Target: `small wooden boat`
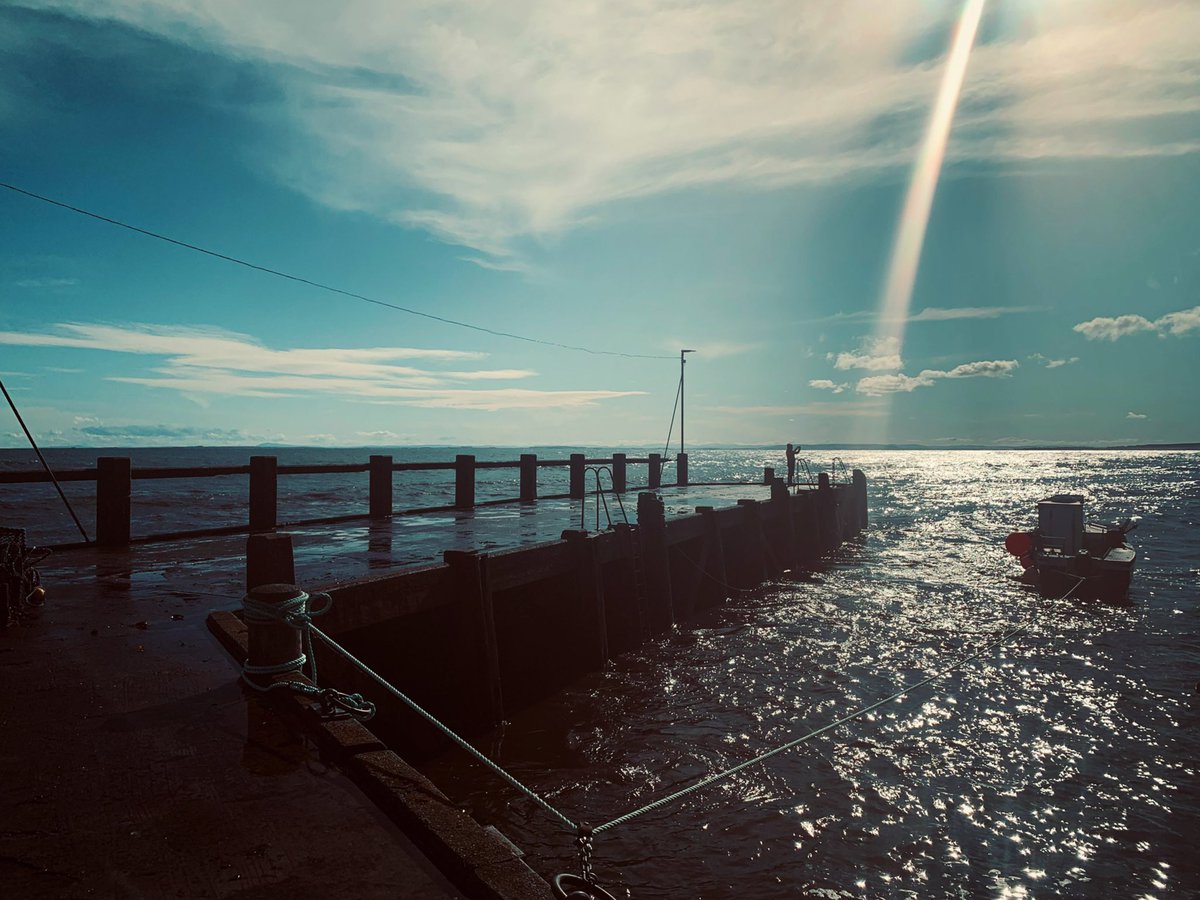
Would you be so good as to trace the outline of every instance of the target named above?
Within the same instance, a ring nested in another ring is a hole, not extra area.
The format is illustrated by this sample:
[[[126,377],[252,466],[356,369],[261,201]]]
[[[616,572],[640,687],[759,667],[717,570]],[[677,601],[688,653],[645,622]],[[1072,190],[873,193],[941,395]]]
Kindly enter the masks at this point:
[[[1138,526],[1136,517],[1111,527],[1084,522],[1084,496],[1072,494],[1058,494],[1038,502],[1038,527],[1030,532],[1012,532],[1005,541],[1006,549],[1020,560],[1028,577],[1047,595],[1091,596],[1113,601],[1126,599],[1136,559],[1136,550],[1127,544],[1126,535]]]

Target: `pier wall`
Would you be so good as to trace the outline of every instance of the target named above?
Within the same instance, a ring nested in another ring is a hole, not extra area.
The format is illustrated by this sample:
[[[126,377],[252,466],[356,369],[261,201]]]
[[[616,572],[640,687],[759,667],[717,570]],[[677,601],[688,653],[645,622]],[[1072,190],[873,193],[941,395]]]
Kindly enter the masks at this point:
[[[332,609],[319,620],[320,627],[401,690],[460,733],[477,735],[499,724],[507,713],[542,699],[616,655],[635,648],[733,595],[812,563],[866,526],[866,478],[856,470],[850,483],[832,484],[824,477],[817,488],[791,493],[776,479],[769,500],[743,500],[728,508],[699,507],[694,514],[665,519],[662,500],[654,493],[639,494],[636,525],[621,525],[606,532],[565,531],[560,540],[489,553],[466,549],[445,551],[443,564],[320,588],[333,595]],[[404,757],[418,760],[445,749],[445,739],[345,660],[318,646],[317,653],[323,683],[364,694],[380,707],[371,730]]]

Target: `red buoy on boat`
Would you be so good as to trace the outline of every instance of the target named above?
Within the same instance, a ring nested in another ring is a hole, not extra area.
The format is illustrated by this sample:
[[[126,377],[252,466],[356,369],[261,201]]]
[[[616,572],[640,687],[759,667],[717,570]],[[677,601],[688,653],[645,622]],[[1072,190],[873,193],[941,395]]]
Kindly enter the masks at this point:
[[[1012,555],[1019,557],[1023,557],[1030,553],[1033,549],[1034,544],[1032,536],[1029,532],[1013,532],[1008,535],[1005,541],[1006,550]]]

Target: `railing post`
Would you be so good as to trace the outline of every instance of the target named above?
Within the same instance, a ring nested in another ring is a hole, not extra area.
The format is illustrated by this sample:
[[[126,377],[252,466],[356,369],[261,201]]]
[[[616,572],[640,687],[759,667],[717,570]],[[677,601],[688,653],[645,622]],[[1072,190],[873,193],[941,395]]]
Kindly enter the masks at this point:
[[[571,499],[583,499],[585,491],[585,454],[573,452],[570,456],[569,471],[569,495]]]
[[[614,453],[612,459],[612,487],[615,492],[622,493],[626,491],[627,487],[627,455],[624,453]]]
[[[677,486],[686,486],[689,484],[688,475],[688,453],[679,453],[677,456]]]
[[[277,458],[273,456],[252,456],[250,460],[249,501],[249,530],[256,532],[273,530],[277,522]]]
[[[371,518],[385,518],[392,515],[393,509],[393,457],[389,455],[370,455],[369,472],[369,514]]]
[[[115,547],[129,545],[131,535],[131,460],[126,457],[98,457],[97,462],[96,505],[96,540],[99,545]]]
[[[658,489],[661,485],[662,461],[661,453],[651,453],[649,456],[649,468],[648,487],[651,489]]]
[[[455,461],[455,507],[461,509],[472,509],[475,504],[475,456],[468,454],[458,454]]]
[[[520,492],[519,497],[521,502],[534,502],[537,498],[537,454],[520,454]]]

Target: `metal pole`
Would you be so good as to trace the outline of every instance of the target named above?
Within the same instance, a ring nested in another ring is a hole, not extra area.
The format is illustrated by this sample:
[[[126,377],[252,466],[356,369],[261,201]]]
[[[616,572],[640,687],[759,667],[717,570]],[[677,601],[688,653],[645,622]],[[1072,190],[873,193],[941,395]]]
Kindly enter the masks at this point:
[[[92,543],[56,478],[26,425],[17,407],[0,379],[0,389],[17,419],[35,452],[83,537],[85,542]]]
[[[684,369],[686,361],[684,354],[697,351],[690,349],[681,349],[680,354],[681,371],[680,386],[680,413],[681,433],[680,454],[685,453],[685,394]]]

